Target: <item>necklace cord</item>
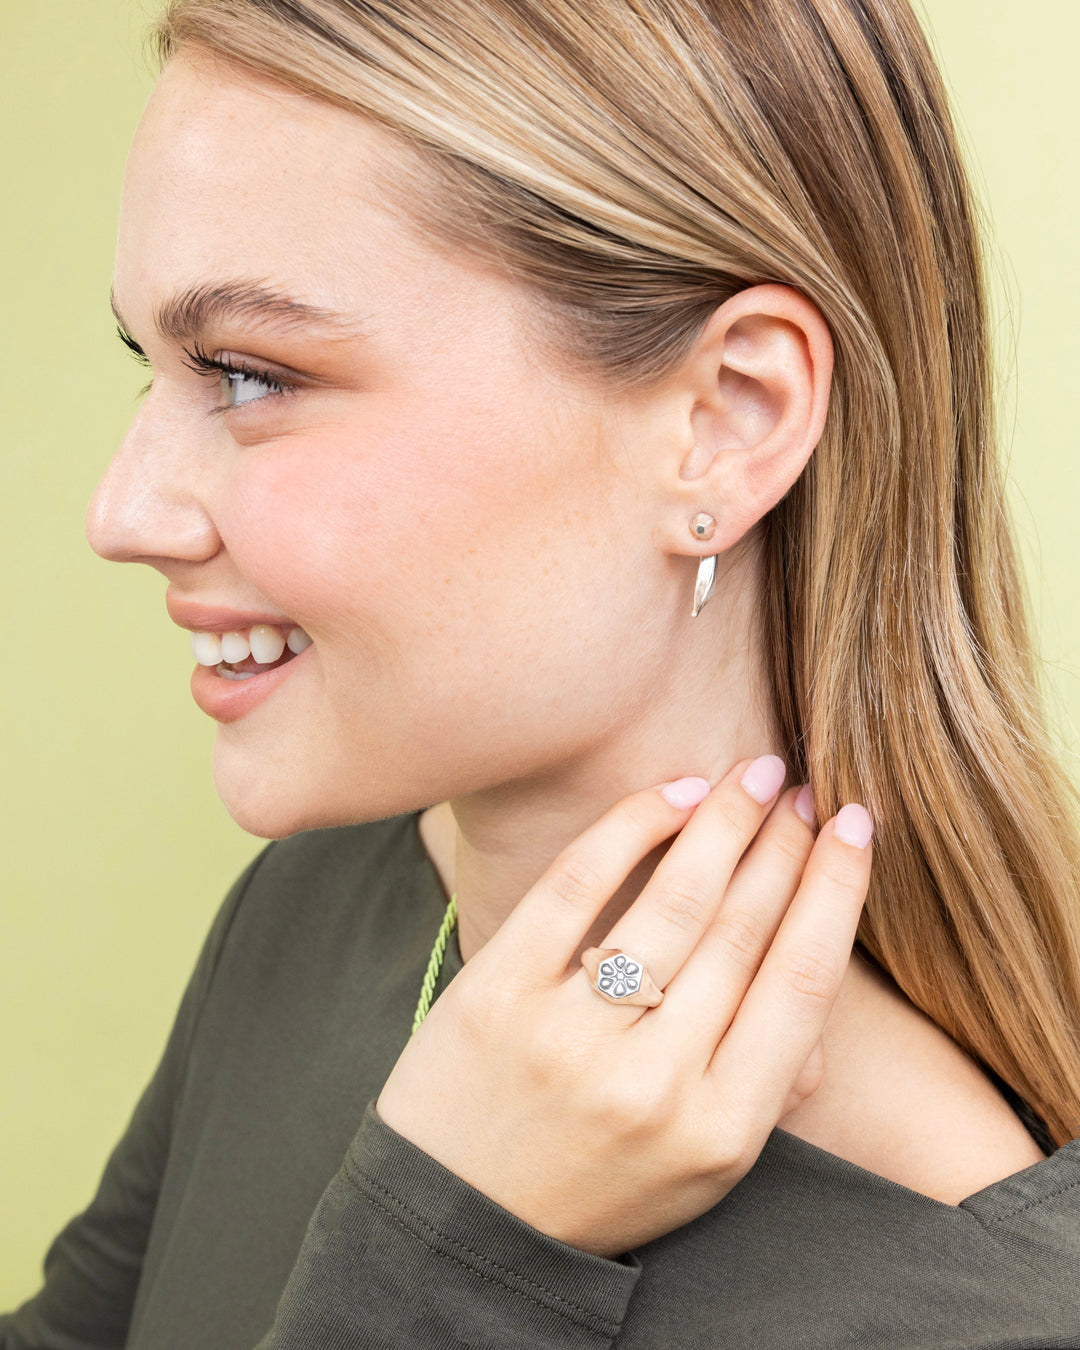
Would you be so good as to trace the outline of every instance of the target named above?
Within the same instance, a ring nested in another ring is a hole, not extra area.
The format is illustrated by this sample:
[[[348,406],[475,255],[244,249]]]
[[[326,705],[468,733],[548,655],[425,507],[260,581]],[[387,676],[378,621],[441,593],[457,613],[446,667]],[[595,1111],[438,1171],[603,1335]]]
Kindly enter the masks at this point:
[[[456,893],[451,896],[432,950],[422,985],[410,1036],[415,1034],[430,1008],[432,997],[441,969],[448,940],[457,920],[457,901]]]

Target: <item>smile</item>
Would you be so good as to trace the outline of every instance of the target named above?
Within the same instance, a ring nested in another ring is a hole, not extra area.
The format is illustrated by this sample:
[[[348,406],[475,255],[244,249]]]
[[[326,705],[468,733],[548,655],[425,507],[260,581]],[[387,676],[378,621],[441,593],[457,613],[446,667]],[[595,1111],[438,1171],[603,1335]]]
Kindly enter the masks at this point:
[[[268,624],[257,624],[246,630],[230,630],[220,633],[209,631],[191,631],[192,649],[199,666],[216,667],[218,675],[226,679],[245,680],[286,663],[311,645],[312,639],[301,627],[294,625],[286,632]]]
[[[297,625],[287,629],[257,623],[247,630],[236,629],[219,632],[201,630],[190,633],[197,662],[191,678],[191,695],[203,712],[222,724],[232,723],[245,716],[283,684],[307,666],[316,647],[309,635]]]

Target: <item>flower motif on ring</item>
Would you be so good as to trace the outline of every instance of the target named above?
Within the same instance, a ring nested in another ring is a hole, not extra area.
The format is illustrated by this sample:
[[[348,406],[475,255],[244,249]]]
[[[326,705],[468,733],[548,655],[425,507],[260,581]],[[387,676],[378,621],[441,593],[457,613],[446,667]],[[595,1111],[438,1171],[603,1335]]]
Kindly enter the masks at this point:
[[[603,960],[598,967],[597,988],[610,997],[621,998],[635,994],[641,989],[642,971],[641,965],[622,952]]]

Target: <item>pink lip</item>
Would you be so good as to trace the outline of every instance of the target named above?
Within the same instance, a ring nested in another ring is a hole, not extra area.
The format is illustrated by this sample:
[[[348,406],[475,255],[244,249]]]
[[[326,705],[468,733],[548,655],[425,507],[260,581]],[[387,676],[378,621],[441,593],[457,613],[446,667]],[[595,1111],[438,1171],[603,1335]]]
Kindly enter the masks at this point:
[[[228,724],[242,717],[276,690],[298,666],[304,665],[306,660],[314,649],[313,645],[279,666],[241,681],[232,681],[218,675],[215,667],[196,665],[191,678],[191,690],[194,700],[201,710],[220,723]]]
[[[171,619],[180,627],[191,630],[221,632],[247,629],[256,624],[265,624],[277,627],[287,636],[291,628],[298,625],[290,617],[262,612],[242,612],[221,606],[201,605],[191,601],[171,597],[166,594],[166,605]]]

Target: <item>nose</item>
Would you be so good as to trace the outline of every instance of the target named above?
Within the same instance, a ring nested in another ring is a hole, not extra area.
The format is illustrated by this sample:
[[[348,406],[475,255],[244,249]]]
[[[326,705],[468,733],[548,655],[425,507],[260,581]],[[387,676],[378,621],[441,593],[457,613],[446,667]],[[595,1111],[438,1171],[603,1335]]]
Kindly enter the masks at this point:
[[[102,557],[113,561],[140,561],[156,565],[158,560],[175,559],[199,562],[215,555],[221,542],[205,503],[207,492],[206,460],[199,452],[193,430],[180,411],[171,411],[151,390],[91,497],[83,524],[89,545]]]

